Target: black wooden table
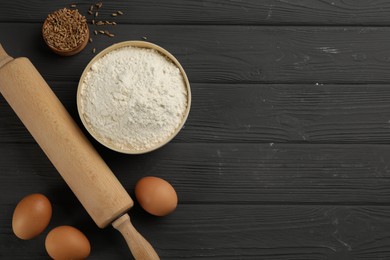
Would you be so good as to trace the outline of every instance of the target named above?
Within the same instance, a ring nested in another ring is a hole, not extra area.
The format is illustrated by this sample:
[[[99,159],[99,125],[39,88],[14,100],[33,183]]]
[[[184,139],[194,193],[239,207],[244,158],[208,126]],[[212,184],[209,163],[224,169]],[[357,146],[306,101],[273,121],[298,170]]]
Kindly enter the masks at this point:
[[[26,56],[33,62],[74,118],[81,126],[76,107],[76,93],[78,81],[83,69],[93,56],[92,49],[99,51],[114,43],[127,40],[146,40],[162,46],[176,56],[186,70],[191,83],[193,100],[191,113],[185,127],[171,143],[152,153],[135,156],[121,154],[108,150],[89,138],[130,194],[134,196],[134,185],[141,177],[150,175],[165,178],[176,188],[180,202],[176,211],[167,217],[159,218],[148,215],[137,205],[130,211],[135,226],[155,247],[162,259],[390,259],[390,1],[367,0],[264,0],[152,0],[104,1],[99,18],[117,21],[118,25],[109,28],[116,37],[96,36],[83,52],[73,57],[58,57],[46,48],[40,34],[42,23],[48,13],[71,4],[67,1],[17,0],[0,0],[0,43],[13,57]],[[59,225],[72,225],[83,231],[91,241],[92,249],[90,259],[129,259],[130,255],[123,239],[113,228],[98,229],[6,102],[0,98],[0,259],[48,259],[44,246],[45,236],[50,229]],[[30,193],[44,193],[53,202],[53,217],[48,229],[38,238],[28,241],[19,240],[12,233],[11,220],[14,207],[21,198]],[[77,1],[77,8],[85,15],[92,1]],[[124,15],[113,18],[109,15],[116,10],[124,11]]]

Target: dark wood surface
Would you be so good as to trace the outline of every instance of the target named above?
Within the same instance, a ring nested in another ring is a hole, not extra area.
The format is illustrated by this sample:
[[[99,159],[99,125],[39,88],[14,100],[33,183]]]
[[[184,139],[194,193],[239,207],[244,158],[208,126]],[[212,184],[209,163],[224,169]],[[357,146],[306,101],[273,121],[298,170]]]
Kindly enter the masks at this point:
[[[163,218],[151,217],[136,204],[130,212],[135,226],[154,246],[163,259],[390,259],[390,2],[379,0],[299,0],[260,1],[256,0],[166,0],[104,1],[100,17],[112,20],[108,15],[118,9],[126,14],[115,19],[119,24],[111,29],[115,38],[99,36],[81,54],[66,58],[56,56],[46,48],[40,34],[42,23],[48,13],[71,4],[67,1],[17,0],[1,0],[0,5],[0,42],[13,57],[25,56],[31,60],[79,124],[75,97],[79,78],[85,66],[94,55],[91,50],[95,47],[99,51],[115,42],[146,39],[165,48],[178,58],[187,72],[191,83],[193,100],[191,113],[185,127],[171,143],[152,153],[135,156],[120,154],[109,150],[90,139],[130,194],[134,197],[134,184],[143,176],[152,175],[161,177],[172,183],[179,195],[179,205],[175,213]],[[44,246],[45,235],[53,227],[66,224],[75,226],[87,234],[92,246],[91,259],[131,259],[126,245],[118,232],[111,228],[101,230],[95,225],[4,99],[0,98],[0,259],[48,259]],[[45,193],[53,203],[53,218],[48,229],[38,238],[28,241],[19,240],[12,233],[11,220],[14,207],[21,198],[30,193]],[[84,14],[92,2],[79,0],[78,7]]]

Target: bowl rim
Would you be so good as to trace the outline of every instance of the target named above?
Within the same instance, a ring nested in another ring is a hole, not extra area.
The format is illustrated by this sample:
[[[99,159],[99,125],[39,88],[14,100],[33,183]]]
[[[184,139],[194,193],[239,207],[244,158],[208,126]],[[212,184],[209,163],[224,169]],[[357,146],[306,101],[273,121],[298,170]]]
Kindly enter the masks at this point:
[[[169,52],[160,46],[150,42],[144,41],[140,41],[132,40],[130,41],[125,41],[114,44],[104,49],[95,55],[87,65],[83,71],[78,84],[77,91],[76,99],[77,104],[77,108],[80,119],[85,128],[94,139],[104,146],[114,151],[126,154],[142,154],[150,152],[160,148],[171,141],[180,131],[183,127],[188,117],[190,111],[192,99],[191,96],[191,90],[189,81],[185,71],[179,61]],[[153,49],[157,51],[164,56],[173,62],[179,69],[183,77],[186,88],[187,94],[187,106],[184,112],[182,120],[180,124],[170,136],[162,142],[158,143],[158,144],[147,149],[142,150],[132,149],[121,149],[111,144],[106,142],[95,133],[86,121],[81,110],[81,91],[85,78],[87,74],[90,70],[92,65],[98,60],[110,52],[125,47],[135,47],[142,48]]]

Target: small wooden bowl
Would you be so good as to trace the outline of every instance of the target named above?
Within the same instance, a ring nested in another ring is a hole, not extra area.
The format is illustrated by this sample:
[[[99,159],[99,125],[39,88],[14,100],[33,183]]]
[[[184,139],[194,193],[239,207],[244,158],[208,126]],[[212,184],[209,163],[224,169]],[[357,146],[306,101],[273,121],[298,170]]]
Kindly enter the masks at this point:
[[[183,68],[177,59],[170,53],[166,50],[159,46],[148,42],[142,41],[125,41],[113,45],[105,49],[96,55],[89,63],[84,70],[81,77],[78,85],[77,96],[77,106],[79,115],[84,126],[91,135],[100,143],[110,149],[119,152],[127,154],[141,154],[153,151],[163,146],[169,142],[177,135],[184,125],[188,117],[190,111],[191,103],[191,93],[190,84],[187,76]],[[81,110],[81,91],[84,79],[94,63],[102,57],[108,53],[114,50],[129,46],[136,47],[144,48],[153,49],[157,51],[166,57],[174,63],[179,69],[183,77],[187,92],[187,106],[183,116],[182,121],[176,129],[168,138],[154,146],[147,149],[142,150],[132,149],[120,149],[113,145],[103,140],[93,131],[86,121]]]
[[[62,56],[71,56],[76,54],[80,52],[85,48],[88,43],[90,37],[90,33],[89,28],[86,22],[85,22],[87,30],[86,35],[84,42],[80,43],[78,46],[73,49],[69,50],[63,50],[57,49],[49,45],[45,36],[44,29],[44,28],[48,21],[45,18],[45,20],[42,27],[42,35],[45,42],[48,47],[55,53]]]

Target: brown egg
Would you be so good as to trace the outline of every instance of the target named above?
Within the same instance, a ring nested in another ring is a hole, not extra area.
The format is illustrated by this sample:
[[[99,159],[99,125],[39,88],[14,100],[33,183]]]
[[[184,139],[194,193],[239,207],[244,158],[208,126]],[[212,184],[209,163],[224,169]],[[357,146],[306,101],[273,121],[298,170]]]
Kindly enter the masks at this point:
[[[52,207],[50,202],[47,197],[41,194],[31,194],[22,199],[17,205],[14,211],[12,221],[12,228],[14,233],[18,238],[26,240],[33,238],[37,236],[46,228],[50,221],[52,214]]]
[[[88,258],[91,248],[90,243],[86,236],[82,232],[75,228],[70,226],[60,226],[51,230],[48,234],[46,238],[45,243],[46,250],[50,257],[57,260],[65,260],[72,259],[76,260]]]
[[[165,216],[174,211],[177,206],[178,200],[177,195],[173,187],[166,181],[160,178],[154,177],[144,177],[137,182],[135,189],[135,195],[139,203],[143,209],[151,214],[158,216]]]

